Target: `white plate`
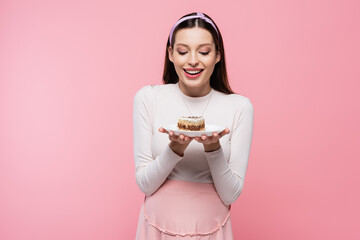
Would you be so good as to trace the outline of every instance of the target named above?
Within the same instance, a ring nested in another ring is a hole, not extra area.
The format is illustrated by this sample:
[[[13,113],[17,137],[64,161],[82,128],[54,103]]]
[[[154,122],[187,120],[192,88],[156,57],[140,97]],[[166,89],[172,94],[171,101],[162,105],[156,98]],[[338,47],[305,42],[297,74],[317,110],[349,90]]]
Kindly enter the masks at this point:
[[[219,133],[225,129],[225,127],[220,126],[216,125],[206,124],[205,127],[205,131],[187,131],[179,130],[177,126],[177,124],[172,124],[162,127],[166,130],[169,131],[173,131],[175,135],[179,135],[182,134],[189,137],[199,137],[203,135],[210,136],[215,132]]]

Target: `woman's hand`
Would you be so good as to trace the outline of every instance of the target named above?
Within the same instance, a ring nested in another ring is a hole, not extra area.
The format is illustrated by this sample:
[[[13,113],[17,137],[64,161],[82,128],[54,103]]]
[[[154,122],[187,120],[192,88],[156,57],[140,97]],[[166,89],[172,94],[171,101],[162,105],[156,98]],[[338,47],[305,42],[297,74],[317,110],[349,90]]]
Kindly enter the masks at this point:
[[[173,131],[168,132],[168,131],[161,127],[160,126],[159,131],[162,133],[167,133],[169,136],[170,141],[171,141],[169,145],[170,147],[174,152],[180,156],[184,156],[184,152],[187,147],[193,139],[194,138],[191,138],[182,134],[178,135],[175,135]]]
[[[219,140],[219,139],[225,135],[230,133],[230,131],[227,127],[226,129],[219,133],[215,132],[210,136],[202,135],[201,137],[197,137],[194,139],[200,143],[203,143],[205,151],[205,152],[209,152],[218,150],[221,146]]]

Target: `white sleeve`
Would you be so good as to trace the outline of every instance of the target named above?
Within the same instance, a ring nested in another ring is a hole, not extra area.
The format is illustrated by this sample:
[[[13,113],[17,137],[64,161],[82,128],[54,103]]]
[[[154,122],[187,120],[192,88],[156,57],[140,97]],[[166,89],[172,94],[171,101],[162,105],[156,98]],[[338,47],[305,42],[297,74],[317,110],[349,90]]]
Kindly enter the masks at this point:
[[[233,132],[231,133],[230,154],[229,162],[227,162],[224,156],[222,148],[212,152],[204,152],[208,161],[209,166],[216,190],[224,204],[229,205],[235,201],[239,196],[243,188],[250,150],[252,138],[253,124],[253,107],[249,99],[243,103],[242,111],[238,113],[235,119]]]
[[[152,133],[153,129],[152,125],[151,114],[152,97],[151,93],[153,89],[152,86],[145,86],[137,92],[134,98],[133,109],[133,140],[134,148],[135,170],[136,182],[142,192],[147,195],[153,194],[164,182],[175,166],[182,158],[171,150],[171,149],[168,145],[158,157],[154,158],[151,149]]]

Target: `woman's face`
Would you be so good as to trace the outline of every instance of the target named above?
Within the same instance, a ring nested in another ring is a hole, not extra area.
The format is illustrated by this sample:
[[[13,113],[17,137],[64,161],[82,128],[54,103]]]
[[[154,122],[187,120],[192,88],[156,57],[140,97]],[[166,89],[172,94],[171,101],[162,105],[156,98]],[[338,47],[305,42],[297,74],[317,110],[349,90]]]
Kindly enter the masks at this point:
[[[211,33],[205,29],[197,27],[187,28],[178,30],[175,35],[174,50],[170,46],[168,50],[169,52],[169,58],[171,62],[173,62],[176,72],[179,78],[179,87],[187,96],[203,96],[210,92],[211,89],[210,84],[210,77],[212,74],[216,63],[220,61],[220,53],[216,51],[214,42]]]

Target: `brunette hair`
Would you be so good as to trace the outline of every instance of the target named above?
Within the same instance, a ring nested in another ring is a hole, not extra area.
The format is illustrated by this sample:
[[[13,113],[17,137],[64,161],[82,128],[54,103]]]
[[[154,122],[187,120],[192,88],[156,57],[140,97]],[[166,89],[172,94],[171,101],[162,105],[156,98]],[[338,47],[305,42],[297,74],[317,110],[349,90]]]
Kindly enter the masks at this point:
[[[210,86],[214,89],[221,92],[228,94],[234,93],[230,87],[228,80],[226,69],[224,48],[223,43],[222,37],[219,29],[215,23],[208,15],[203,14],[213,22],[217,29],[217,32],[211,24],[200,18],[195,18],[186,20],[182,22],[176,26],[173,32],[172,42],[170,44],[170,35],[167,42],[163,75],[163,84],[176,83],[179,81],[178,76],[175,70],[174,64],[169,60],[169,56],[168,49],[170,46],[173,48],[175,40],[175,35],[178,30],[185,28],[192,28],[196,26],[203,28],[209,31],[211,34],[215,43],[216,51],[220,52],[221,57],[220,61],[216,64],[213,72],[210,78]],[[188,16],[197,15],[196,11],[195,13],[184,15],[181,19]]]

